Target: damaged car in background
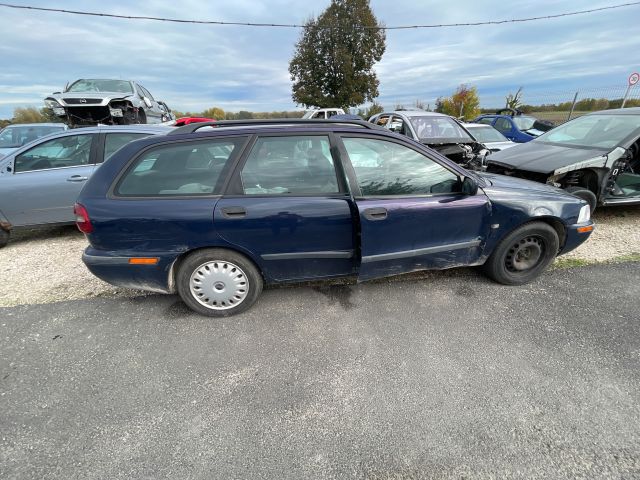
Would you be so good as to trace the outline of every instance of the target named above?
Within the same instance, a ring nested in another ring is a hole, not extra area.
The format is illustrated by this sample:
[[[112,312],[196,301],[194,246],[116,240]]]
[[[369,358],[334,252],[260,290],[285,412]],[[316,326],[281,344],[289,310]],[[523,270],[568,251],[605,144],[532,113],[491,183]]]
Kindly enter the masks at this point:
[[[471,134],[458,122],[450,116],[438,113],[419,110],[411,111],[403,110],[375,115],[370,118],[370,122],[406,136],[433,149],[457,163],[467,168],[478,169],[482,167],[485,157],[491,152],[481,143],[477,142]]]
[[[599,205],[640,204],[640,107],[596,112],[577,118],[551,130],[528,143],[492,154],[487,160],[487,171],[541,182],[556,186],[588,201],[592,209]]]
[[[46,106],[71,127],[103,124],[118,125],[162,123],[176,119],[166,104],[155,100],[151,93],[138,83],[133,81],[113,79],[80,79],[66,86],[63,92],[56,92],[45,99]]]

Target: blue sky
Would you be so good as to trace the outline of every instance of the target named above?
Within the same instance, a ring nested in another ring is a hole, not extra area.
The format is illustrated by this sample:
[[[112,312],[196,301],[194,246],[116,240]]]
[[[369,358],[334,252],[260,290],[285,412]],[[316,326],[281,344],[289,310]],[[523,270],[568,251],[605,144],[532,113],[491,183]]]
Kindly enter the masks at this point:
[[[215,105],[230,111],[245,110],[261,111],[297,109],[292,101],[288,65],[300,30],[289,29],[194,25],[88,17],[0,8],[0,60],[0,118],[10,118],[16,106],[42,106],[45,95],[61,89],[67,81],[85,77],[135,79],[174,109],[198,111]],[[418,98],[429,104],[440,95],[448,95],[460,82],[478,86],[483,106],[500,105],[505,94],[522,86],[532,99],[533,92],[565,92],[593,87],[624,86],[629,72],[640,70],[640,38],[638,34],[639,6],[558,19],[505,25],[393,31],[387,33],[387,52],[376,68],[380,82],[380,102],[389,108],[397,103],[410,104]],[[144,2],[79,0],[59,2],[14,0],[18,4],[132,15],[145,15],[210,20],[287,23],[301,23],[310,16],[320,14],[330,0],[286,0],[182,1],[148,0]],[[390,26],[394,25],[469,22],[545,15],[616,4],[621,0],[566,1],[552,0],[493,1],[371,0],[371,5],[379,20]]]

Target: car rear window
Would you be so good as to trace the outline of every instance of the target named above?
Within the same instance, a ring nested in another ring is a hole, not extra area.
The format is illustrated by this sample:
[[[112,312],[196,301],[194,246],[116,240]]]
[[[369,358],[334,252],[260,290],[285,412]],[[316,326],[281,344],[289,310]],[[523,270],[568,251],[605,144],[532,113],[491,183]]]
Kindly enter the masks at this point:
[[[219,181],[225,165],[237,155],[246,138],[241,136],[232,138],[214,139],[203,141],[165,145],[153,148],[136,159],[118,183],[114,192],[118,196],[130,197],[202,196],[219,194]]]

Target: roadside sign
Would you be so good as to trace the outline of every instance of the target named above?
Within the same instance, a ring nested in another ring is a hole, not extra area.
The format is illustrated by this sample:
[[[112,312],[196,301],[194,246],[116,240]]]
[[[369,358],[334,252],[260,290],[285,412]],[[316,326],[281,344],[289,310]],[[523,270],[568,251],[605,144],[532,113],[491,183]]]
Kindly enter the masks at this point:
[[[632,73],[629,77],[628,82],[630,87],[636,84],[640,81],[640,74],[638,73]]]

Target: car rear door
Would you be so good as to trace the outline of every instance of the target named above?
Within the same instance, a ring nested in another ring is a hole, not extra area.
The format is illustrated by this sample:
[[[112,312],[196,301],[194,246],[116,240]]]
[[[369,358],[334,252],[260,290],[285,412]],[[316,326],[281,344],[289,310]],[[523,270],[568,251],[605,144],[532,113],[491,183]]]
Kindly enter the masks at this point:
[[[359,269],[359,280],[365,280],[430,268],[444,268],[473,264],[479,260],[489,229],[490,202],[481,190],[473,196],[461,192],[461,172],[452,166],[397,140],[368,137],[364,135],[343,135],[341,148],[346,161],[345,168],[349,176],[360,221],[360,242],[361,263]]]
[[[15,155],[10,166],[12,173],[3,177],[1,183],[2,210],[13,226],[35,225],[51,223],[74,222],[73,205],[84,184],[95,168],[96,148],[96,133],[74,133],[43,141],[25,151]]]
[[[270,280],[279,281],[296,280],[348,275],[354,272],[354,234],[353,217],[345,182],[337,163],[330,135],[306,133],[297,135],[260,135],[254,138],[252,145],[238,166],[224,195],[216,206],[214,216],[215,227],[223,239],[255,259]]]

